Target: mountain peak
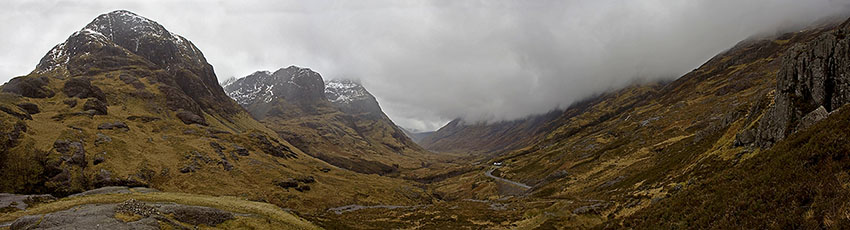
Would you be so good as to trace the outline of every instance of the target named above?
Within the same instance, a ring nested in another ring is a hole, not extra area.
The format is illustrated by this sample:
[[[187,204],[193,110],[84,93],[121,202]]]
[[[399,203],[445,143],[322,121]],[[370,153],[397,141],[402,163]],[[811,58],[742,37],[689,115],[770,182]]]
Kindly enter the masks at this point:
[[[292,65],[288,67],[279,69],[273,72],[264,70],[255,72],[245,77],[236,80],[224,86],[226,93],[239,104],[243,106],[257,102],[269,103],[276,98],[283,98],[292,102],[305,103],[311,103],[324,100],[324,87],[323,80],[320,74],[308,68],[304,68]]]
[[[162,68],[173,66],[189,66],[201,68],[207,63],[202,53],[188,40],[167,30],[157,22],[126,10],[118,10],[100,15],[80,30],[74,33],[64,42],[54,47],[42,60],[37,67],[37,72],[47,72],[54,69],[60,65],[68,63],[72,57],[85,54],[100,52],[106,49],[110,55],[125,55],[134,54],[142,57]]]
[[[81,31],[90,31],[98,33],[112,40],[133,39],[143,35],[162,37],[169,39],[174,39],[178,36],[168,31],[161,25],[154,21],[126,10],[117,10],[106,14],[102,14],[84,27]]]

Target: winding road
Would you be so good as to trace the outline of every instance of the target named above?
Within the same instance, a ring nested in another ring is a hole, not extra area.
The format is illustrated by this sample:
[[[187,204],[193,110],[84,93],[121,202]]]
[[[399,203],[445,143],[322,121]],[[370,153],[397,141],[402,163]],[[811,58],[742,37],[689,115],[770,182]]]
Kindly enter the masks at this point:
[[[492,175],[492,172],[499,168],[500,167],[494,167],[484,173],[484,175],[495,179],[501,181],[520,187],[521,187],[527,190],[527,189],[531,189],[531,186],[529,186],[525,184],[510,180]]]

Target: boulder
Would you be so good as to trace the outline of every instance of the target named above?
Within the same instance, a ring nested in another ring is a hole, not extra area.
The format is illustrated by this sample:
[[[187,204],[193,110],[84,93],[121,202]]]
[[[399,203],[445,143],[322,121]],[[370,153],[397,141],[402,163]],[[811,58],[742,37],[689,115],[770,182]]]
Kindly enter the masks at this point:
[[[107,115],[107,104],[104,102],[96,98],[92,98],[87,100],[83,106],[83,110],[86,111],[90,111],[95,115]]]
[[[71,108],[75,107],[78,103],[76,99],[74,98],[71,98],[63,100],[63,103],[67,105],[67,106]]]
[[[16,105],[25,111],[29,114],[38,114],[40,111],[39,107],[35,104],[33,103],[23,102],[25,103],[20,103]]]
[[[24,76],[22,77],[17,77],[12,79],[7,83],[2,86],[2,92],[7,92],[31,98],[45,98],[52,97],[56,94],[54,92],[46,87],[50,79],[44,76],[36,77],[28,77]]]
[[[801,119],[798,125],[795,130],[798,131],[806,129],[810,127],[819,121],[826,118],[829,114],[823,106],[821,106],[809,113]]]
[[[308,176],[304,177],[300,177],[293,179],[296,180],[297,182],[306,183],[312,183],[316,182],[316,181],[313,176]]]
[[[208,125],[203,117],[197,115],[191,112],[184,110],[179,110],[176,115],[183,123],[188,125],[191,124],[197,124],[201,125],[206,126]]]
[[[93,164],[96,165],[97,165],[104,162],[105,160],[106,152],[102,152],[98,154],[97,154],[93,160]]]
[[[159,120],[161,119],[157,117],[145,116],[137,116],[133,115],[135,116],[128,116],[127,119],[131,121],[138,121],[146,123],[149,122]]]
[[[92,85],[90,79],[83,77],[75,77],[77,78],[72,78],[65,83],[62,90],[68,97],[74,97],[83,99],[88,98],[96,98],[102,101],[106,101],[105,95],[100,88]]]
[[[755,142],[756,138],[756,130],[754,129],[747,129],[737,134],[733,143],[734,146],[744,146],[749,145]]]
[[[61,140],[56,140],[53,145],[53,150],[61,154],[62,155],[61,160],[67,162],[70,164],[77,165],[84,168],[87,164],[85,151],[84,147],[82,143],[77,141]]]
[[[102,130],[109,130],[118,129],[129,130],[129,128],[124,122],[118,121],[114,121],[116,122],[110,122],[102,123],[99,125],[98,125],[97,129]],[[108,139],[111,141],[111,138]],[[107,136],[106,136],[107,138],[109,137]]]
[[[311,190],[311,187],[308,185],[300,185],[294,189],[300,192],[305,192]]]
[[[284,180],[275,180],[273,183],[278,186],[285,189],[293,188],[298,187],[298,182],[295,180],[291,178]]]
[[[119,75],[119,79],[126,84],[130,85],[137,89],[144,89],[145,85],[137,78],[128,74],[123,73]]]
[[[99,146],[104,144],[109,143],[112,141],[112,138],[102,133],[97,133],[96,136],[95,143],[94,141],[95,146]]]

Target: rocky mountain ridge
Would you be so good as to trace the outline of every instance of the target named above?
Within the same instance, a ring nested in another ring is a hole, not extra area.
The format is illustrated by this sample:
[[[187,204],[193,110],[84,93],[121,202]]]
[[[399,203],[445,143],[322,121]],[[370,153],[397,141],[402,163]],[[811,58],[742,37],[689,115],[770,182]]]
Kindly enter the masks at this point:
[[[245,77],[229,82],[224,87],[227,92],[256,118],[275,131],[283,138],[311,155],[337,166],[362,173],[397,174],[400,169],[421,167],[425,160],[426,152],[404,134],[383,112],[374,96],[355,80],[323,80],[321,75],[309,69],[291,66],[277,71],[271,74],[267,71],[259,71]]]
[[[416,203],[429,200],[422,190],[403,180],[360,174],[338,168],[306,154],[258,121],[225,94],[218,82],[212,67],[190,41],[166,30],[156,22],[126,11],[114,11],[100,16],[48,52],[36,69],[27,75],[14,78],[0,88],[0,174],[5,176],[0,182],[0,193],[41,194],[48,193],[60,197],[106,186],[150,187],[169,193],[182,193],[181,199],[195,195],[233,196],[239,199],[260,201],[309,213],[357,202],[381,202]],[[323,83],[319,77],[317,84],[320,90],[313,96],[324,99]],[[305,82],[294,80],[300,86],[309,86],[309,79]]]

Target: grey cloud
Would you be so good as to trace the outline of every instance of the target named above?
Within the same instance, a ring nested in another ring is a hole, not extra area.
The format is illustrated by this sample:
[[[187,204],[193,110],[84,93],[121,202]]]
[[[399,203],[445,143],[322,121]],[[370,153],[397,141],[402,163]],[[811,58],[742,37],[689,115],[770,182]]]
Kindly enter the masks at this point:
[[[274,69],[295,64],[319,71],[326,78],[357,78],[374,94],[390,117],[401,126],[432,131],[456,116],[473,122],[514,119],[564,106],[591,95],[624,86],[637,80],[671,79],[682,75],[727,48],[748,37],[798,29],[824,17],[848,13],[849,0],[765,0],[761,1],[717,0],[671,1],[666,0],[524,1],[237,1],[103,1],[80,3],[64,1],[7,1],[0,3],[1,19],[0,53],[0,81],[28,73],[49,49],[101,13],[117,9],[127,9],[157,21],[173,32],[183,35],[195,43],[214,66],[220,79],[243,76],[260,69]]]

